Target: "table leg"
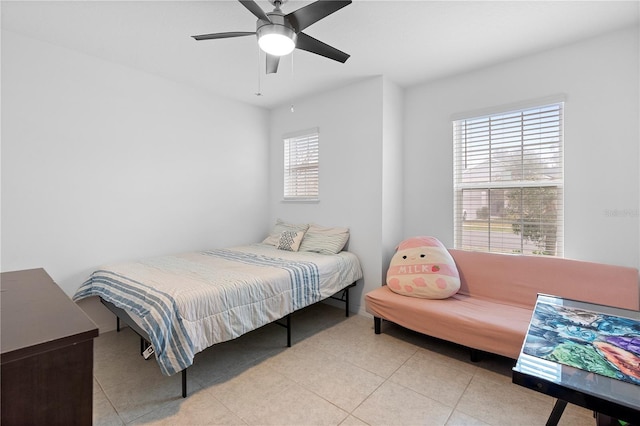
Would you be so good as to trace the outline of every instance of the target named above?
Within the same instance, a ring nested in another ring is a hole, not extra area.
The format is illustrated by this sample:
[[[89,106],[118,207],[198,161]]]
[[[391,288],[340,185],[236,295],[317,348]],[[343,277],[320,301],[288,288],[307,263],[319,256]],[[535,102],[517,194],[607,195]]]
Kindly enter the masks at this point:
[[[557,426],[558,423],[562,415],[567,404],[567,402],[563,400],[558,399],[555,404],[551,413],[546,423],[546,426]]]

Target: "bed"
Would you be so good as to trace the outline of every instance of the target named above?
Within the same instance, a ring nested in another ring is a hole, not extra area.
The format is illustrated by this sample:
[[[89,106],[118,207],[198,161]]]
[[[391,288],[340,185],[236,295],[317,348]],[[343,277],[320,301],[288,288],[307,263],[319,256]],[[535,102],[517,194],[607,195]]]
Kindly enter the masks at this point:
[[[300,309],[328,298],[345,301],[347,317],[349,313],[348,292],[363,275],[358,258],[351,252],[326,253],[284,250],[266,242],[242,246],[157,257],[131,262],[106,265],[93,272],[75,294],[73,300],[96,296],[118,317],[118,329],[122,320],[141,336],[141,352],[151,347],[163,374],[170,376],[182,371],[182,396],[187,397],[186,372],[197,353],[215,344],[233,339],[269,323],[275,322],[287,328],[287,345],[291,347],[291,331],[290,314]]]

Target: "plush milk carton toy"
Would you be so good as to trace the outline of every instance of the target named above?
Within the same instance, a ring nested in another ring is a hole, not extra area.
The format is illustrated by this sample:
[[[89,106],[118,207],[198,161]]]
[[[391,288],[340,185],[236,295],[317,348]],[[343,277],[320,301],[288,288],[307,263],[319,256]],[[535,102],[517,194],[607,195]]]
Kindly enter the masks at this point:
[[[413,237],[400,243],[395,254],[391,260],[387,275],[387,286],[396,293],[408,296],[432,299],[442,299],[450,297],[460,289],[460,277],[453,259],[443,244],[437,239],[433,237]]]

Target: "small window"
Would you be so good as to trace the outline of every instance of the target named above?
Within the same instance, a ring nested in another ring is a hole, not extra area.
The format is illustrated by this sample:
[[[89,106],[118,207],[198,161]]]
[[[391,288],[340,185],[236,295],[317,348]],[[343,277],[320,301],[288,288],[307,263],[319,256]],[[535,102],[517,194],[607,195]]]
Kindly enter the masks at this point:
[[[284,137],[284,199],[294,201],[311,201],[318,200],[319,196],[319,133],[318,129],[312,129]]]
[[[454,221],[455,247],[461,249],[492,252],[563,256],[563,102],[549,105],[454,121]]]

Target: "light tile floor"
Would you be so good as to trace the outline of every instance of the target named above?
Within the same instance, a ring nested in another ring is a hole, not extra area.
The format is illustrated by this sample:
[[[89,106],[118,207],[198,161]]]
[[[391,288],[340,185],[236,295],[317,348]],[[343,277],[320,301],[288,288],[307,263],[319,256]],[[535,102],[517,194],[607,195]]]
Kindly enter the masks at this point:
[[[194,364],[188,371],[188,398],[181,398],[181,374],[168,377],[162,375],[154,359],[146,361],[139,355],[139,338],[128,329],[105,333],[95,340],[94,383],[94,425],[148,424],[169,425],[516,425],[528,426],[544,425],[554,403],[554,399],[510,383],[513,360],[488,354],[479,363],[471,363],[466,348],[415,333],[390,323],[383,323],[383,334],[374,335],[372,318],[356,315],[346,318],[343,310],[326,304],[316,304],[292,315],[293,343],[292,348],[286,348],[286,331],[280,326],[271,324],[232,341],[217,345],[197,355]],[[559,425],[596,425],[592,412],[569,404]]]

